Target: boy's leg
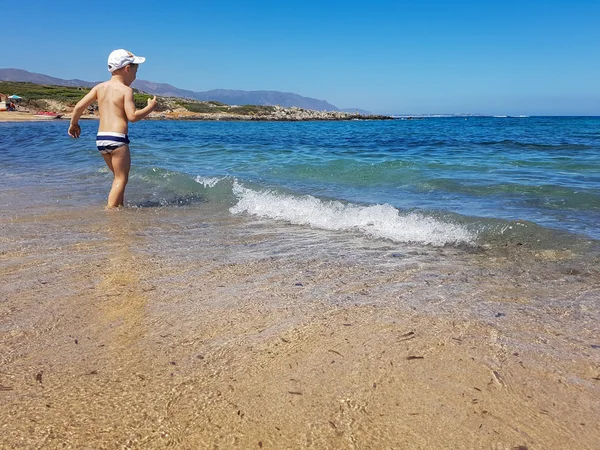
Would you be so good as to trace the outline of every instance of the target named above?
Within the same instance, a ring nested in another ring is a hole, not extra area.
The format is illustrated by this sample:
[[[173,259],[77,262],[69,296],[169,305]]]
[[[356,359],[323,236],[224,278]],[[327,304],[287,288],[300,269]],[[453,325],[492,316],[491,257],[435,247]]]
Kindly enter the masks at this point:
[[[125,189],[128,179],[131,164],[129,147],[127,144],[116,149],[109,155],[103,155],[108,166],[114,174],[114,178],[111,190],[108,197],[108,208],[123,206]]]
[[[102,153],[102,155],[104,159],[106,164],[110,170],[113,174],[114,176],[114,171],[112,163],[112,155],[109,153]]]

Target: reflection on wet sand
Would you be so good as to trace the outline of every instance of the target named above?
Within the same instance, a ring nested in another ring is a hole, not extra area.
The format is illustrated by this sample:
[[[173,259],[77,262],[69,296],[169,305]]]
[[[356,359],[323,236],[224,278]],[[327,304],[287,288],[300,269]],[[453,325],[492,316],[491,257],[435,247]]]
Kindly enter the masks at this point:
[[[143,246],[139,225],[128,217],[121,211],[106,211],[107,221],[107,226],[105,231],[108,250],[107,255],[107,261],[98,271],[103,279],[96,285],[97,297],[102,300],[98,303],[99,313],[98,327],[106,329],[107,335],[107,345],[112,349],[118,351],[128,348],[135,348],[146,334],[145,311],[147,300],[141,288],[139,272],[141,255],[135,255],[135,249]]]

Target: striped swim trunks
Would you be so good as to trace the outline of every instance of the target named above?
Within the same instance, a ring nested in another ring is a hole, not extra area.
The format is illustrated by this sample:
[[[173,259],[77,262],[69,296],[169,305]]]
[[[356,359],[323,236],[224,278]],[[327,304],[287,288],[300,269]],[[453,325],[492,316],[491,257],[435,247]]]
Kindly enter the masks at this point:
[[[96,140],[96,144],[99,151],[103,154],[109,154],[116,149],[122,146],[129,144],[130,142],[127,135],[121,133],[109,132],[98,132]]]

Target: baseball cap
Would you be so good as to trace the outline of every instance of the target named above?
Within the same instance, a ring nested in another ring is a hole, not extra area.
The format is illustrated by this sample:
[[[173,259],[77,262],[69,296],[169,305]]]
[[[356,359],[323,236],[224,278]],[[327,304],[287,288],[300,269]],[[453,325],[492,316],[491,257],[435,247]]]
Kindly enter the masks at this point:
[[[140,64],[144,62],[146,58],[133,55],[132,53],[126,50],[122,49],[112,51],[108,58],[108,69],[111,73],[130,64]]]

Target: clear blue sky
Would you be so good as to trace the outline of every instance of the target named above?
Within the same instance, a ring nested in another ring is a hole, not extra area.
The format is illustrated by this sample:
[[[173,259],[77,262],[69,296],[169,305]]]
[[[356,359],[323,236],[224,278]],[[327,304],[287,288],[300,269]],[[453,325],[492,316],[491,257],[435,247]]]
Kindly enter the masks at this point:
[[[0,36],[0,68],[18,68],[62,78],[94,81],[107,80],[106,59],[111,50],[122,47],[147,58],[138,75],[140,79],[169,83],[179,88],[201,91],[215,89],[278,90],[326,100],[341,108],[357,107],[380,113],[463,113],[551,115],[600,115],[600,0],[509,0],[499,1],[401,0],[339,1],[293,0],[103,1],[99,2],[9,1],[2,1],[3,32]]]

